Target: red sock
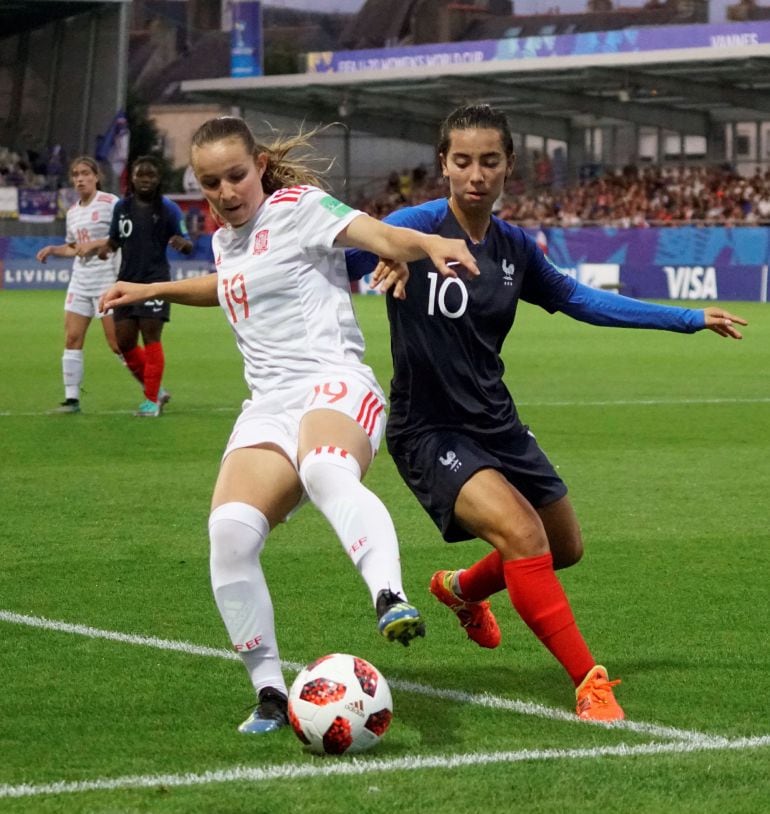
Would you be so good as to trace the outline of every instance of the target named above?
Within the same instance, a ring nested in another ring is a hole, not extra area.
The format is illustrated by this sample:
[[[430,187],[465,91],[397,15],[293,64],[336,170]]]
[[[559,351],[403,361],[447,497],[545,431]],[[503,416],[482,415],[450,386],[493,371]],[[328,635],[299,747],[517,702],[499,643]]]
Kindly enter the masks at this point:
[[[494,550],[482,559],[460,573],[458,580],[461,595],[463,599],[472,602],[484,600],[490,596],[506,588],[502,561],[498,552]]]
[[[157,402],[161,382],[164,370],[164,354],[161,342],[157,341],[144,346],[145,355],[144,390],[145,397],[152,402]]]
[[[145,357],[145,351],[141,346],[136,346],[123,354],[123,358],[127,367],[135,378],[143,385],[144,383]]]
[[[568,672],[577,687],[595,662],[577,626],[565,593],[553,569],[552,555],[548,553],[540,556],[502,562],[505,580],[512,603],[523,620]]]

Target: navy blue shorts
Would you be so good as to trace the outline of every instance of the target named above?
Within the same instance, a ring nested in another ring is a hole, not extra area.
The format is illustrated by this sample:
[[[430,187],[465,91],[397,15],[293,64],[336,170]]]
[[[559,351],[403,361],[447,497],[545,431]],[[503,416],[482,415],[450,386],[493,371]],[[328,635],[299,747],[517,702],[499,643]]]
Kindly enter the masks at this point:
[[[163,300],[148,300],[146,301],[125,306],[118,306],[113,309],[113,317],[116,322],[123,320],[134,319],[148,319],[166,322],[170,321],[170,303]]]
[[[460,490],[475,472],[487,468],[498,470],[536,509],[548,505],[565,496],[568,490],[526,425],[518,424],[516,428],[489,438],[451,430],[435,430],[410,436],[408,443],[388,439],[388,448],[402,477],[441,532],[445,541],[451,542],[475,538],[455,521],[454,508]]]

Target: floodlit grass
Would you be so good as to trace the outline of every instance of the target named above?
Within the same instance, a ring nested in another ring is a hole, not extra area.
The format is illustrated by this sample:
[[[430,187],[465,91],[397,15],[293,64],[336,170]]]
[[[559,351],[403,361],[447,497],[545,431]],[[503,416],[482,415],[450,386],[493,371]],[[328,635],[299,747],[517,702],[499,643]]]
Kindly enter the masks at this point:
[[[466,565],[487,550],[480,541],[447,546],[401,482],[384,448],[367,481],[389,506],[401,539],[405,584],[426,615],[429,635],[406,649],[380,640],[366,591],[322,517],[309,506],[273,534],[262,558],[274,598],[282,657],[296,666],[330,651],[350,651],[374,662],[394,685],[395,721],[379,748],[358,760],[309,757],[290,731],[250,739],[235,732],[253,699],[244,670],[226,651],[227,639],[209,591],[206,526],[209,498],[223,446],[246,391],[233,338],[219,310],[174,308],[165,339],[170,407],[159,421],[138,421],[130,415],[141,399],[137,385],[112,357],[94,324],[86,344],[86,389],[80,416],[45,415],[61,399],[62,293],[0,291],[0,633],[0,811],[188,814],[192,812],[528,812],[762,812],[770,800],[770,548],[767,543],[770,443],[770,332],[767,305],[738,303],[729,306],[751,320],[742,343],[707,334],[691,336],[594,328],[523,305],[506,348],[507,380],[523,415],[569,485],[585,533],[586,555],[581,565],[560,574],[581,628],[597,658],[624,681],[618,692],[630,724],[611,730],[557,717],[572,710],[572,688],[564,673],[514,614],[505,595],[492,598],[505,640],[497,651],[482,651],[466,640],[454,619],[426,593],[434,569]],[[390,368],[387,324],[381,299],[361,296],[355,302],[368,343],[368,360],[386,386]],[[211,656],[102,638],[88,628],[217,648]],[[28,625],[22,616],[81,626],[79,632]],[[104,780],[100,788],[52,793],[50,783],[85,784]],[[144,787],[129,788],[128,777],[140,778]]]

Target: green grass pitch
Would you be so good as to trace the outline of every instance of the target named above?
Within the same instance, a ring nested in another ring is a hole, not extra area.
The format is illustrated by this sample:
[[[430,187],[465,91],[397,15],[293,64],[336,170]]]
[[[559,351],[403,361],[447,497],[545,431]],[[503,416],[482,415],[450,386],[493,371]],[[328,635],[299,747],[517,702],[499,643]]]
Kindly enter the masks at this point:
[[[163,419],[141,422],[131,415],[141,399],[137,385],[111,356],[95,323],[87,338],[83,413],[72,416],[45,415],[61,398],[62,292],[0,292],[0,811],[188,814],[430,812],[635,812],[760,812],[770,810],[770,463],[770,322],[767,304],[734,303],[728,307],[750,319],[743,343],[717,337],[594,328],[523,305],[505,349],[507,380],[522,413],[568,484],[585,533],[586,557],[561,575],[582,631],[598,660],[624,681],[617,692],[629,720],[614,729],[574,721],[572,687],[562,670],[516,617],[504,595],[492,599],[504,636],[497,651],[482,651],[466,640],[455,619],[426,592],[434,569],[467,565],[487,550],[480,541],[447,546],[401,482],[384,448],[366,481],[390,507],[400,538],[406,588],[426,613],[428,636],[406,649],[378,638],[368,595],[323,518],[310,506],[272,534],[263,556],[289,681],[295,668],[329,651],[353,652],[375,663],[392,683],[396,717],[381,745],[358,759],[309,757],[289,730],[252,739],[235,731],[253,700],[244,670],[231,655],[209,588],[206,521],[218,460],[245,392],[239,356],[220,309],[174,309],[164,336],[171,403]],[[390,377],[388,332],[382,299],[360,296],[355,303],[368,343],[368,359],[384,386]]]

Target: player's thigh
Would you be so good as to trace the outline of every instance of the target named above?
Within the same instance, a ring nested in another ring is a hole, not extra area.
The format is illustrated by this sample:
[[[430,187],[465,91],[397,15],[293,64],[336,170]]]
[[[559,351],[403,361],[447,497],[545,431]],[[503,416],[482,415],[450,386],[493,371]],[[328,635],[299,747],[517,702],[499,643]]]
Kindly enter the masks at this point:
[[[549,504],[539,507],[537,511],[543,523],[553,557],[555,569],[565,568],[575,564],[581,559],[583,552],[582,535],[577,517],[569,497],[565,496]]]
[[[65,347],[70,350],[81,350],[84,344],[86,333],[91,321],[91,318],[75,312],[68,310],[65,313],[64,323],[65,339]]]
[[[455,503],[455,519],[472,534],[491,543],[505,559],[535,556],[548,552],[548,544],[543,525],[537,512],[526,498],[496,469],[487,468],[476,471],[463,485]]]
[[[212,498],[212,509],[229,502],[241,502],[254,506],[266,516],[271,528],[286,518],[302,498],[303,490],[295,467],[279,447],[267,444],[256,447],[238,448],[229,453],[222,462]]]
[[[320,446],[331,446],[345,450],[357,460],[363,477],[368,468],[373,455],[370,438],[359,423],[344,413],[330,409],[315,409],[305,414],[300,423],[299,433],[298,456],[300,463],[309,452]]]
[[[306,454],[318,446],[332,446],[344,449],[356,458],[363,476],[379,446],[385,427],[385,398],[372,372],[367,367],[354,371],[328,371],[323,375],[306,379],[298,391],[306,387],[299,428],[298,458],[300,463]]]

